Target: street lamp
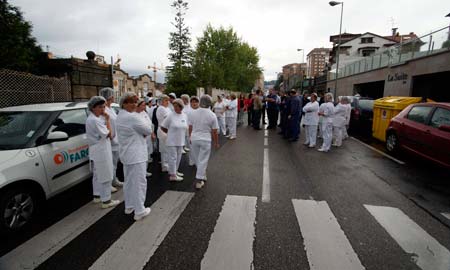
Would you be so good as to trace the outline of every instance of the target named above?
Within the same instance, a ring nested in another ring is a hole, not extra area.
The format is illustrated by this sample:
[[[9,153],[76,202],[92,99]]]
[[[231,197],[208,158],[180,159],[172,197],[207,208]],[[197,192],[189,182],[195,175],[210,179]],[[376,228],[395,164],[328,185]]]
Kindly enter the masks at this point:
[[[341,40],[342,21],[343,17],[343,12],[344,2],[342,2],[330,1],[329,4],[331,6],[341,5],[341,9],[340,26],[338,42],[337,51],[337,58],[336,71],[335,82],[334,97],[336,98],[337,89],[338,85],[339,65],[339,59]]]

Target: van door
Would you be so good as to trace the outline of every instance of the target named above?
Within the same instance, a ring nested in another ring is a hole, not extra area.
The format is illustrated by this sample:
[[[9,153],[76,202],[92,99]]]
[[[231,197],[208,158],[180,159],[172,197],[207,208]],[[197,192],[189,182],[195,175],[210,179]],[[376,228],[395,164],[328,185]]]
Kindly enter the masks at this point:
[[[87,138],[85,132],[85,125],[87,117],[86,109],[75,109],[61,112],[59,116],[54,120],[48,132],[61,131],[66,132],[70,138],[67,141],[55,142],[39,146],[38,149],[42,157],[47,174],[47,178],[51,192],[56,193],[73,185],[90,176]]]

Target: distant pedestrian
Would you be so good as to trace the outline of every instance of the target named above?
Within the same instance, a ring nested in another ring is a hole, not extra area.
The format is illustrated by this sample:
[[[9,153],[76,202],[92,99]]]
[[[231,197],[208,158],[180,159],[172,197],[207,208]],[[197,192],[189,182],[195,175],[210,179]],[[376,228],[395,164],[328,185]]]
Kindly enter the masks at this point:
[[[190,105],[190,99],[189,95],[185,94],[184,94],[182,95],[181,96],[181,100],[182,98],[184,104],[183,113],[185,113],[188,117],[189,115],[189,114],[192,109]],[[185,146],[183,148],[183,154],[184,154],[190,151],[190,145],[188,132],[186,132]]]
[[[204,185],[207,179],[206,172],[211,150],[211,140],[213,141],[215,148],[219,148],[218,137],[218,131],[219,127],[216,115],[210,110],[213,101],[209,95],[203,95],[200,99],[200,108],[192,113],[189,119],[189,130],[192,147],[193,157],[195,158],[196,170],[196,188],[201,189]]]
[[[252,125],[253,107],[253,95],[254,94],[250,93],[245,101],[245,105],[247,113],[247,125],[250,126]]]
[[[346,109],[346,113],[345,118],[346,116],[345,129],[343,131],[343,138],[344,140],[348,138],[349,137],[348,132],[350,122],[351,118],[351,112],[352,108],[350,102],[351,104],[351,100],[347,97],[348,101],[347,99]]]
[[[188,112],[187,114],[188,122],[189,124],[189,119],[190,119],[193,112],[199,109],[199,98],[196,96],[192,96],[190,99],[191,108]],[[195,164],[195,160],[194,153],[191,151],[190,150],[188,157],[188,162],[190,166],[194,166]],[[189,138],[189,131],[187,131],[187,135]],[[190,137],[189,140],[190,142]]]
[[[342,144],[344,133],[346,121],[347,107],[347,97],[344,96],[340,98],[340,102],[336,105],[334,109],[333,126],[333,137],[334,141],[333,146],[340,147]]]
[[[332,140],[333,118],[334,112],[333,97],[331,93],[327,93],[324,97],[325,101],[319,108],[319,115],[323,117],[322,123],[323,141],[322,147],[317,151],[324,152],[328,152],[330,149]]]
[[[238,117],[237,122],[239,126],[243,124],[244,123],[243,119],[245,108],[245,99],[243,94],[241,94],[239,95],[238,104]]]
[[[236,139],[237,112],[238,102],[235,94],[231,94],[229,103],[226,106],[226,110],[225,112],[227,121],[227,125],[229,129],[229,139],[232,140]]]
[[[262,101],[263,97],[262,96],[262,91],[258,89],[253,97],[253,117],[252,115],[253,123],[253,127],[255,130],[259,130],[261,129],[260,126],[261,120],[262,106],[263,108]]]
[[[147,162],[150,163],[151,159],[151,154],[153,151],[153,140],[156,139],[151,136],[154,136],[153,131],[153,125],[148,114],[146,110],[146,106],[147,107],[144,100],[140,99],[137,104],[136,112],[149,127],[150,125],[151,131],[151,135],[145,137],[146,144],[147,150],[148,158]],[[152,175],[148,170],[148,164],[147,166],[146,177],[151,177]]]
[[[269,94],[266,98],[267,104],[267,111],[269,123],[267,129],[276,129],[278,121],[279,109],[279,98],[275,92],[274,93],[274,89],[269,89]]]
[[[296,90],[294,89],[293,89],[290,91],[291,95],[290,102],[290,106],[288,114],[289,129],[288,136],[289,141],[294,142],[298,140],[299,139],[300,129],[300,118],[302,106],[302,100],[297,94]]]
[[[319,105],[317,101],[317,94],[313,93],[312,92],[310,102],[309,102],[303,107],[303,111],[305,114],[304,118],[305,132],[305,143],[303,143],[311,148],[313,148],[316,146],[317,132],[318,125],[319,121]]]
[[[166,133],[162,131],[161,126],[162,123],[165,119],[171,112],[169,108],[170,100],[169,102],[169,97],[166,95],[164,95],[160,97],[160,105],[156,111],[156,118],[158,126],[157,134],[159,145],[159,150],[161,157],[161,171],[163,172],[167,172],[168,170],[168,157],[166,143],[167,138],[167,134]]]
[[[213,112],[215,113],[219,125],[220,131],[224,136],[226,135],[225,116],[225,105],[221,96],[219,95],[217,96],[217,100],[215,103],[213,108]]]

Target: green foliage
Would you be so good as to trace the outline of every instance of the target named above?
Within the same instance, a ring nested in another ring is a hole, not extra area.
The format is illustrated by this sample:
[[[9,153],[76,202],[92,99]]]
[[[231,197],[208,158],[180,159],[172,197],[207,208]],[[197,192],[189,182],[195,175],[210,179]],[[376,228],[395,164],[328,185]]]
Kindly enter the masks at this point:
[[[213,87],[246,92],[250,92],[254,85],[255,81],[260,76],[262,69],[258,67],[259,57],[256,49],[240,39],[232,28],[226,29],[223,28],[215,29],[210,25],[208,25],[201,38],[198,38],[198,42],[194,54],[193,71],[197,80],[198,84],[208,89]]]
[[[442,46],[442,49],[446,48],[450,48],[450,39],[446,41],[445,41]]]
[[[190,44],[191,39],[189,29],[186,25],[184,19],[185,12],[188,10],[188,2],[181,0],[175,0],[171,5],[176,11],[175,22],[172,23],[176,30],[170,33],[169,44],[169,48],[171,51],[169,54],[169,60],[172,64],[167,67],[167,90],[170,92],[174,92],[178,95],[179,94],[186,93],[191,95],[196,93],[195,77],[194,79],[191,66],[192,64],[192,50]]]
[[[25,21],[21,12],[18,7],[11,6],[6,0],[0,0],[0,68],[3,68],[27,72],[36,72],[38,68],[38,60],[42,50],[36,43],[36,39],[31,34],[32,26],[29,22]]]

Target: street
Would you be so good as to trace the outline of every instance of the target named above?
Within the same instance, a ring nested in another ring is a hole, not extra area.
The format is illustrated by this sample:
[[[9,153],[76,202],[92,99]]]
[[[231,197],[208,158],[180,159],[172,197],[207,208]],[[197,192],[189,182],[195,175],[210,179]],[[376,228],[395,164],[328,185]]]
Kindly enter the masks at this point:
[[[152,207],[152,213],[144,221],[134,222],[132,216],[125,215],[123,202],[111,210],[102,210],[91,202],[91,189],[89,180],[50,200],[31,229],[19,235],[7,236],[0,249],[0,269],[233,269],[439,269],[450,270],[450,216],[445,214],[450,212],[450,173],[439,167],[403,156],[397,158],[406,163],[401,164],[373,150],[354,138],[347,139],[341,148],[334,148],[327,154],[303,146],[303,133],[300,141],[295,143],[286,142],[273,130],[255,131],[245,125],[238,128],[238,139],[231,141],[221,138],[221,147],[213,153],[208,168],[208,179],[206,187],[197,193],[193,186],[195,168],[189,167],[184,156],[179,170],[185,174],[185,182],[169,184],[167,175],[161,173],[156,161],[151,166],[153,177],[149,179],[146,204]],[[114,197],[123,200],[120,190]]]

